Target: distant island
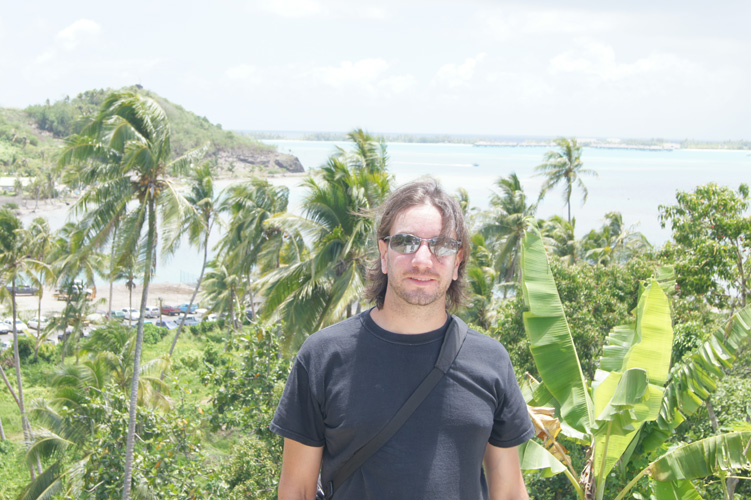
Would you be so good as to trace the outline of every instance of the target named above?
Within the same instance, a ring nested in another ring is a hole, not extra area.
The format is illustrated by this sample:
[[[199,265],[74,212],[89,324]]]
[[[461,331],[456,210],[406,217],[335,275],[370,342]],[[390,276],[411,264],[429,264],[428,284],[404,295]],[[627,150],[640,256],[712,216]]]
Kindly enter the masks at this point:
[[[660,138],[640,139],[598,138],[578,138],[579,143],[586,147],[609,149],[623,149],[657,151],[672,151],[680,149],[741,150],[751,150],[751,141],[737,140],[713,141],[692,139],[670,140]],[[404,143],[458,144],[470,144],[480,147],[554,147],[554,137],[512,137],[452,134],[424,134],[380,133],[370,131],[373,135],[383,138],[385,142]],[[346,132],[279,131],[252,131],[244,130],[237,133],[259,140],[347,141]]]

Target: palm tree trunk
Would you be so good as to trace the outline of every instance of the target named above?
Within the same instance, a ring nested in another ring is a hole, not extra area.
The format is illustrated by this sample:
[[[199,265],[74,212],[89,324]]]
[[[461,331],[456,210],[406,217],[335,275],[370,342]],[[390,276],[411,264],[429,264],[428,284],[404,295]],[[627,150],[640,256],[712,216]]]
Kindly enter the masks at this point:
[[[179,324],[168,354],[168,358],[171,359],[186,318],[188,313],[191,309],[201,285],[207,263],[208,253],[208,245],[209,231],[207,231],[204,241],[204,251],[202,268],[193,293],[188,306],[184,314],[183,315]],[[163,370],[159,379],[163,381],[165,374]]]
[[[112,244],[110,259],[109,287],[108,312],[107,316],[108,320],[112,319],[112,304],[113,294],[115,258],[115,252],[116,246],[115,242],[117,234],[118,226],[119,224],[116,223],[113,232],[112,241],[111,246]]]
[[[39,296],[38,302],[37,321],[37,342],[35,342],[35,346],[34,359],[36,363],[38,360],[38,352],[40,345],[40,339],[42,335],[41,320],[41,315],[43,292],[43,286],[40,279]]]
[[[6,435],[5,434],[2,422],[2,418],[0,416],[0,441],[6,441],[7,439]]]
[[[18,399],[12,386],[11,386],[7,377],[4,370],[0,364],[0,375],[3,379],[11,395],[19,407],[20,410],[20,405]]]
[[[143,286],[135,347],[133,372],[131,385],[129,415],[129,422],[126,443],[122,500],[129,500],[131,492],[132,473],[136,423],[139,376],[143,339],[145,309],[147,304],[149,287],[153,268],[157,234],[157,224],[154,198],[148,197],[148,222],[147,255],[144,273]]]
[[[16,295],[14,291],[11,293],[12,313],[12,319],[13,323],[12,327],[14,354],[14,366],[16,373],[16,379],[18,394],[17,401],[21,415],[23,432],[27,448],[32,444],[33,436],[26,412],[24,402],[20,358],[18,343],[18,332],[16,327],[17,315]],[[14,277],[11,281],[13,290],[16,290],[16,281]],[[30,467],[32,480],[35,479],[34,467]]]

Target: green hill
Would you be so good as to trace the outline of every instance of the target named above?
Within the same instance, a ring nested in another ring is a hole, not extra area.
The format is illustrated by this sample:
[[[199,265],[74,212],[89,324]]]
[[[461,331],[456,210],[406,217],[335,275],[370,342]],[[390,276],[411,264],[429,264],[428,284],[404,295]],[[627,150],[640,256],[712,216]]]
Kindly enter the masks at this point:
[[[67,97],[52,103],[32,105],[22,110],[0,107],[0,176],[35,177],[54,166],[67,136],[78,132],[89,117],[96,113],[110,89],[84,91],[73,98]],[[222,128],[168,100],[139,86],[129,88],[155,99],[163,108],[169,117],[172,130],[172,147],[175,154],[179,155],[204,143],[209,143],[208,159],[213,162],[217,174],[224,176],[240,176],[247,172],[256,171],[269,173],[288,172],[303,172],[302,166],[296,157],[278,153],[275,148]]]

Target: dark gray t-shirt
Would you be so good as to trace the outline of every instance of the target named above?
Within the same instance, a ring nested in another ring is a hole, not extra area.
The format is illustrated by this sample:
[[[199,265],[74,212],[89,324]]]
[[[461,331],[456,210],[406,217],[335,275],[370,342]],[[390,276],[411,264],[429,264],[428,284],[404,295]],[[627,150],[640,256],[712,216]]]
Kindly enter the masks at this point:
[[[499,342],[470,329],[463,345],[451,368],[402,428],[352,476],[335,494],[337,500],[389,499],[393,500],[488,499],[487,488],[482,470],[482,461],[487,443],[501,447],[517,446],[533,436],[534,432],[506,350]],[[273,432],[309,446],[323,446],[322,483],[327,484],[348,459],[384,426],[434,366],[448,325],[436,331],[413,335],[394,334],[376,326],[368,311],[311,335],[300,349],[270,428]]]

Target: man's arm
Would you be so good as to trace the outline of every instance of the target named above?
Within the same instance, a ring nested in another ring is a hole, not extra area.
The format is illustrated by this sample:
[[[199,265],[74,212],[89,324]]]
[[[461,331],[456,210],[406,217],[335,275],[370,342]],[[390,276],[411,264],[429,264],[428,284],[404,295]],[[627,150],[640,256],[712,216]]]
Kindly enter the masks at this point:
[[[521,471],[517,447],[505,448],[498,447],[488,444],[484,456],[484,467],[489,490],[490,500],[528,500],[529,498]]]
[[[278,490],[278,500],[310,500],[315,498],[323,451],[323,447],[311,447],[285,437],[284,442],[282,470]]]

